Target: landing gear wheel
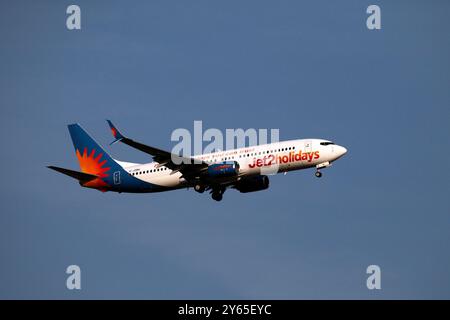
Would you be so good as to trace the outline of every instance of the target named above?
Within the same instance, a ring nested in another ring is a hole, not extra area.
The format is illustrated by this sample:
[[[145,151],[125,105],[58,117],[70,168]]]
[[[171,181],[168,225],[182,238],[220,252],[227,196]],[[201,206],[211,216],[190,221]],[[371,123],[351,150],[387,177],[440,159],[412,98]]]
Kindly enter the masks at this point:
[[[195,184],[194,189],[196,192],[203,193],[205,190],[205,186],[204,186],[200,184]]]
[[[315,174],[316,177],[318,178],[322,177],[322,173],[320,171],[316,171]]]
[[[223,197],[222,193],[220,192],[213,192],[212,195],[212,199],[214,199],[216,201],[221,201]]]

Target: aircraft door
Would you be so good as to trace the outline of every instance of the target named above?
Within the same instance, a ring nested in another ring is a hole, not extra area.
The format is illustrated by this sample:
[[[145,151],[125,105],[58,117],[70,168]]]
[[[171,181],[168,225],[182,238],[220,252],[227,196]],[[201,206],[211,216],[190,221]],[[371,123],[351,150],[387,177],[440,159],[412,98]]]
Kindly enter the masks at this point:
[[[312,142],[311,140],[307,140],[306,142],[305,140],[304,147],[304,152],[312,152]]]
[[[119,185],[121,183],[120,176],[120,171],[116,171],[115,173],[114,171],[113,177],[114,183],[115,185]]]

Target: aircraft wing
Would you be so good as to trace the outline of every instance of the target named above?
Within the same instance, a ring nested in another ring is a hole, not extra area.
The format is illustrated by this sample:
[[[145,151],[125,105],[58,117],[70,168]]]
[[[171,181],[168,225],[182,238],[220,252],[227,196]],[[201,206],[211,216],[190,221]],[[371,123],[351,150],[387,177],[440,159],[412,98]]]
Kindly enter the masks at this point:
[[[188,180],[208,168],[208,164],[197,159],[176,155],[170,152],[146,145],[123,136],[113,124],[110,120],[107,120],[115,140],[111,144],[115,143],[119,141],[139,150],[151,155],[154,161],[159,163],[161,167],[162,165],[176,172],[180,171],[187,180]]]

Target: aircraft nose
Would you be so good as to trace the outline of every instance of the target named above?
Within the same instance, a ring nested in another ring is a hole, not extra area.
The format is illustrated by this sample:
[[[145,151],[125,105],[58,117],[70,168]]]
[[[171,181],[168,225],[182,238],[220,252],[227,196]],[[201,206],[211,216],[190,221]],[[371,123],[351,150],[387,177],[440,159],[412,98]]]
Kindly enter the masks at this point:
[[[346,148],[342,146],[338,146],[337,150],[336,151],[338,155],[338,157],[341,157],[347,153],[347,149]]]

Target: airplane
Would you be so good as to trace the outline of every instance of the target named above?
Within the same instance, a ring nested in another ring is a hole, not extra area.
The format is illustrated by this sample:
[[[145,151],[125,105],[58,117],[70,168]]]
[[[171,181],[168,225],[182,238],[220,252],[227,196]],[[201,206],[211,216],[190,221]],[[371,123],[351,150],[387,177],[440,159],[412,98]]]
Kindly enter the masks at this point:
[[[320,139],[299,139],[247,147],[198,155],[190,157],[179,155],[137,142],[124,136],[114,125],[111,121],[107,120],[113,136],[115,140],[110,144],[120,142],[152,156],[153,162],[142,164],[120,161],[112,158],[78,123],[68,125],[69,132],[73,143],[81,172],[54,166],[47,167],[77,180],[82,187],[97,189],[103,192],[110,191],[121,193],[147,193],[160,192],[184,188],[191,188],[200,193],[209,191],[213,200],[221,201],[226,188],[233,188],[242,193],[254,192],[269,189],[269,178],[267,174],[284,173],[290,171],[311,168],[315,168],[315,176],[319,178],[323,175],[321,170],[330,166],[335,161],[347,153],[347,149],[328,140]]]

